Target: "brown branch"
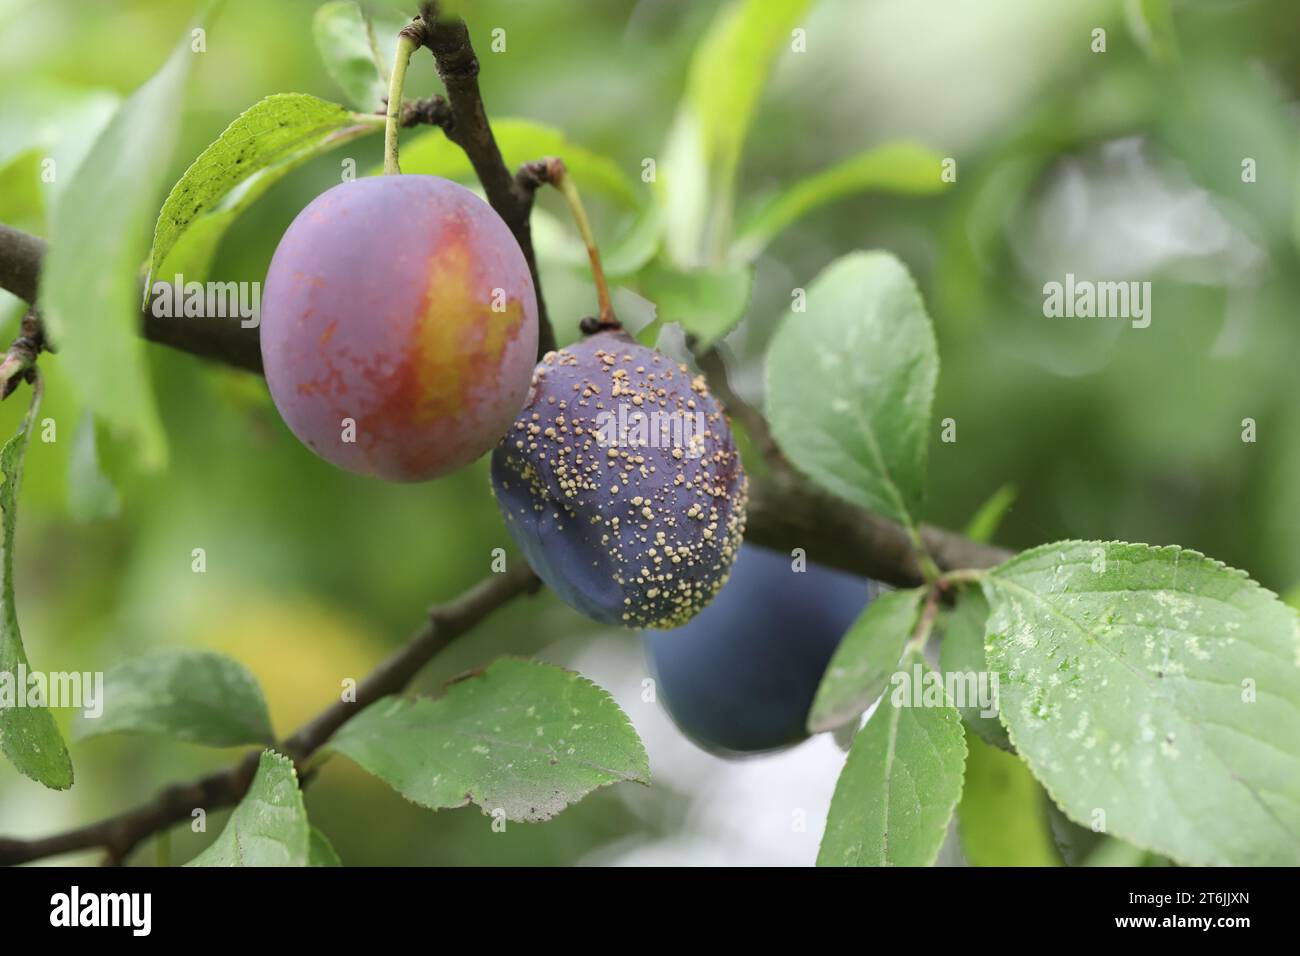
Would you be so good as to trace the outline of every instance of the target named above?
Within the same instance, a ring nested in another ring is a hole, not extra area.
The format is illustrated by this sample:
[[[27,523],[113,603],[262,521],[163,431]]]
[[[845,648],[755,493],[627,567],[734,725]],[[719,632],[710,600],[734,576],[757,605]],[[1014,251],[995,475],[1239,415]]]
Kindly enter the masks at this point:
[[[29,303],[35,304],[40,266],[47,247],[43,240],[0,222],[0,286]]]
[[[535,591],[540,584],[525,562],[517,560],[509,571],[489,577],[446,604],[430,609],[428,623],[404,646],[379,665],[357,686],[355,702],[335,702],[275,747],[293,759],[303,774],[303,764],[346,722],[375,700],[401,691],[438,652],[498,608],[522,594]],[[0,865],[14,865],[72,851],[101,847],[107,850],[109,863],[121,862],[143,840],[171,826],[190,820],[193,809],[215,810],[238,803],[250,785],[258,764],[259,754],[254,750],[229,767],[187,783],[168,786],[144,803],[116,815],[91,824],[48,837],[33,839],[0,838]]]
[[[452,118],[450,107],[445,98],[439,95],[402,103],[400,125],[404,128],[410,128],[419,125],[434,125],[446,131],[451,126]]]
[[[530,219],[534,195],[509,171],[495,140],[478,85],[479,62],[474,52],[466,26],[460,19],[441,19],[438,3],[425,1],[420,7],[425,29],[425,44],[433,54],[438,72],[446,90],[452,120],[444,128],[448,138],[465,152],[492,206],[511,229],[526,259],[536,290],[539,323],[538,358],[554,349],[556,342],[544,302],[531,235]]]
[[[141,332],[146,339],[191,354],[262,374],[262,362],[257,328],[244,328],[237,319],[153,315],[154,298],[141,314]],[[46,241],[0,222],[0,286],[32,304],[36,303],[39,276],[47,251]],[[44,339],[43,327],[38,326]]]

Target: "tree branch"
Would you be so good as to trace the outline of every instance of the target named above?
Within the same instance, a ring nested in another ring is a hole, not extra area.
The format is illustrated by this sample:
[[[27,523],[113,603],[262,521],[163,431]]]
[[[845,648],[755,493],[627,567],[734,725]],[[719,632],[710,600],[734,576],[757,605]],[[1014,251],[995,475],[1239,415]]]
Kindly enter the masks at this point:
[[[46,249],[45,241],[0,222],[0,286],[31,304],[35,303],[40,268]]]
[[[141,313],[141,332],[146,339],[191,354],[262,374],[262,364],[257,328],[244,328],[237,319],[210,317],[154,316],[151,306],[153,298]],[[39,277],[47,251],[46,241],[0,222],[0,286],[35,306]]]
[[[446,604],[430,609],[428,623],[405,645],[380,664],[358,684],[355,702],[335,702],[275,747],[293,759],[300,767],[346,722],[374,701],[401,691],[436,654],[498,608],[522,594],[536,591],[541,583],[521,559],[507,573],[490,576]],[[33,839],[0,838],[0,865],[14,865],[76,850],[100,847],[107,849],[109,862],[119,863],[143,840],[173,825],[190,820],[193,809],[215,810],[237,803],[247,791],[258,766],[259,752],[251,751],[236,764],[187,783],[168,786],[144,803],[111,817],[48,837]]]
[[[437,70],[446,90],[452,119],[443,127],[448,138],[465,152],[492,206],[511,229],[526,259],[536,290],[539,323],[538,358],[554,349],[556,342],[544,302],[531,235],[530,217],[533,204],[533,192],[522,185],[507,167],[494,137],[478,85],[479,64],[463,20],[441,18],[438,3],[427,0],[421,6],[421,15],[425,28],[425,44],[433,54]]]

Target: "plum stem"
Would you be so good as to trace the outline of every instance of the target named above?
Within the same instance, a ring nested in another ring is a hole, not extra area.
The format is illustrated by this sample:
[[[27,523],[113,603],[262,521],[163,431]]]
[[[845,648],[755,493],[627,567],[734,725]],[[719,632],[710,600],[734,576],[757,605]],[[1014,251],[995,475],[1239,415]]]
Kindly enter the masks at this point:
[[[413,54],[423,43],[423,28],[418,21],[414,21],[399,32],[394,65],[391,74],[386,111],[384,169],[385,175],[397,175],[401,173],[398,155],[398,133],[402,111],[402,95],[407,68]]]
[[[598,246],[578,190],[561,159],[553,157],[541,161],[537,174],[540,179],[556,188],[564,198],[588,253],[599,304],[599,313],[594,325],[602,329],[621,329],[621,325],[615,315],[606,277],[603,268]]]

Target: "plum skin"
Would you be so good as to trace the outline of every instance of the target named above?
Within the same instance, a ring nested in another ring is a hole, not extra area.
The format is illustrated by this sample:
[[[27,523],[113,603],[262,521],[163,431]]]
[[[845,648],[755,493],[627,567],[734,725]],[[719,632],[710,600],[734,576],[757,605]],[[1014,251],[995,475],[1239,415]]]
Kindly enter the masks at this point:
[[[317,454],[343,469],[396,481],[423,481],[454,470],[480,457],[502,438],[526,397],[536,356],[538,325],[535,291],[527,263],[508,227],[487,204],[459,184],[432,176],[398,175],[365,178],[331,187],[305,207],[285,232],[270,263],[262,300],[260,338],[266,380],[278,412],[295,436]]]
[[[804,572],[794,572],[789,556],[747,543],[741,550],[726,586],[703,613],[676,631],[645,633],[643,645],[650,674],[656,682],[656,695],[682,733],[704,750],[723,756],[762,753],[795,744],[807,738],[806,720],[819,683],[842,637],[869,603],[872,591],[868,580],[809,562]]]
[[[490,459],[493,489],[508,530],[538,576],[568,604],[599,622],[627,627],[675,627],[703,609],[724,582],[743,535],[748,482],[724,414],[701,377],[619,331],[605,331],[546,356],[537,366],[527,404]],[[694,439],[684,443],[685,433],[636,442],[602,431],[603,416],[617,415],[620,406],[635,413],[691,416]]]

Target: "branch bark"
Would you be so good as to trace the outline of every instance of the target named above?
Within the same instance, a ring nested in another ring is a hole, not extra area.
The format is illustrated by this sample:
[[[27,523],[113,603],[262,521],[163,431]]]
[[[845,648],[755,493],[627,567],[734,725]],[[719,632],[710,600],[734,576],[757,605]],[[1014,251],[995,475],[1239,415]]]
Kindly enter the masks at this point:
[[[428,623],[404,646],[383,662],[358,684],[355,702],[335,702],[275,747],[293,759],[302,773],[304,762],[319,750],[341,726],[375,700],[401,691],[437,653],[497,609],[518,596],[536,591],[541,583],[521,559],[505,574],[492,575],[446,604],[430,609]],[[78,850],[102,847],[107,851],[109,862],[119,863],[145,839],[173,825],[190,820],[194,808],[211,811],[233,805],[244,796],[257,769],[259,753],[254,750],[229,767],[187,783],[170,785],[142,804],[94,823],[35,840],[0,838],[0,865],[13,865]]]

